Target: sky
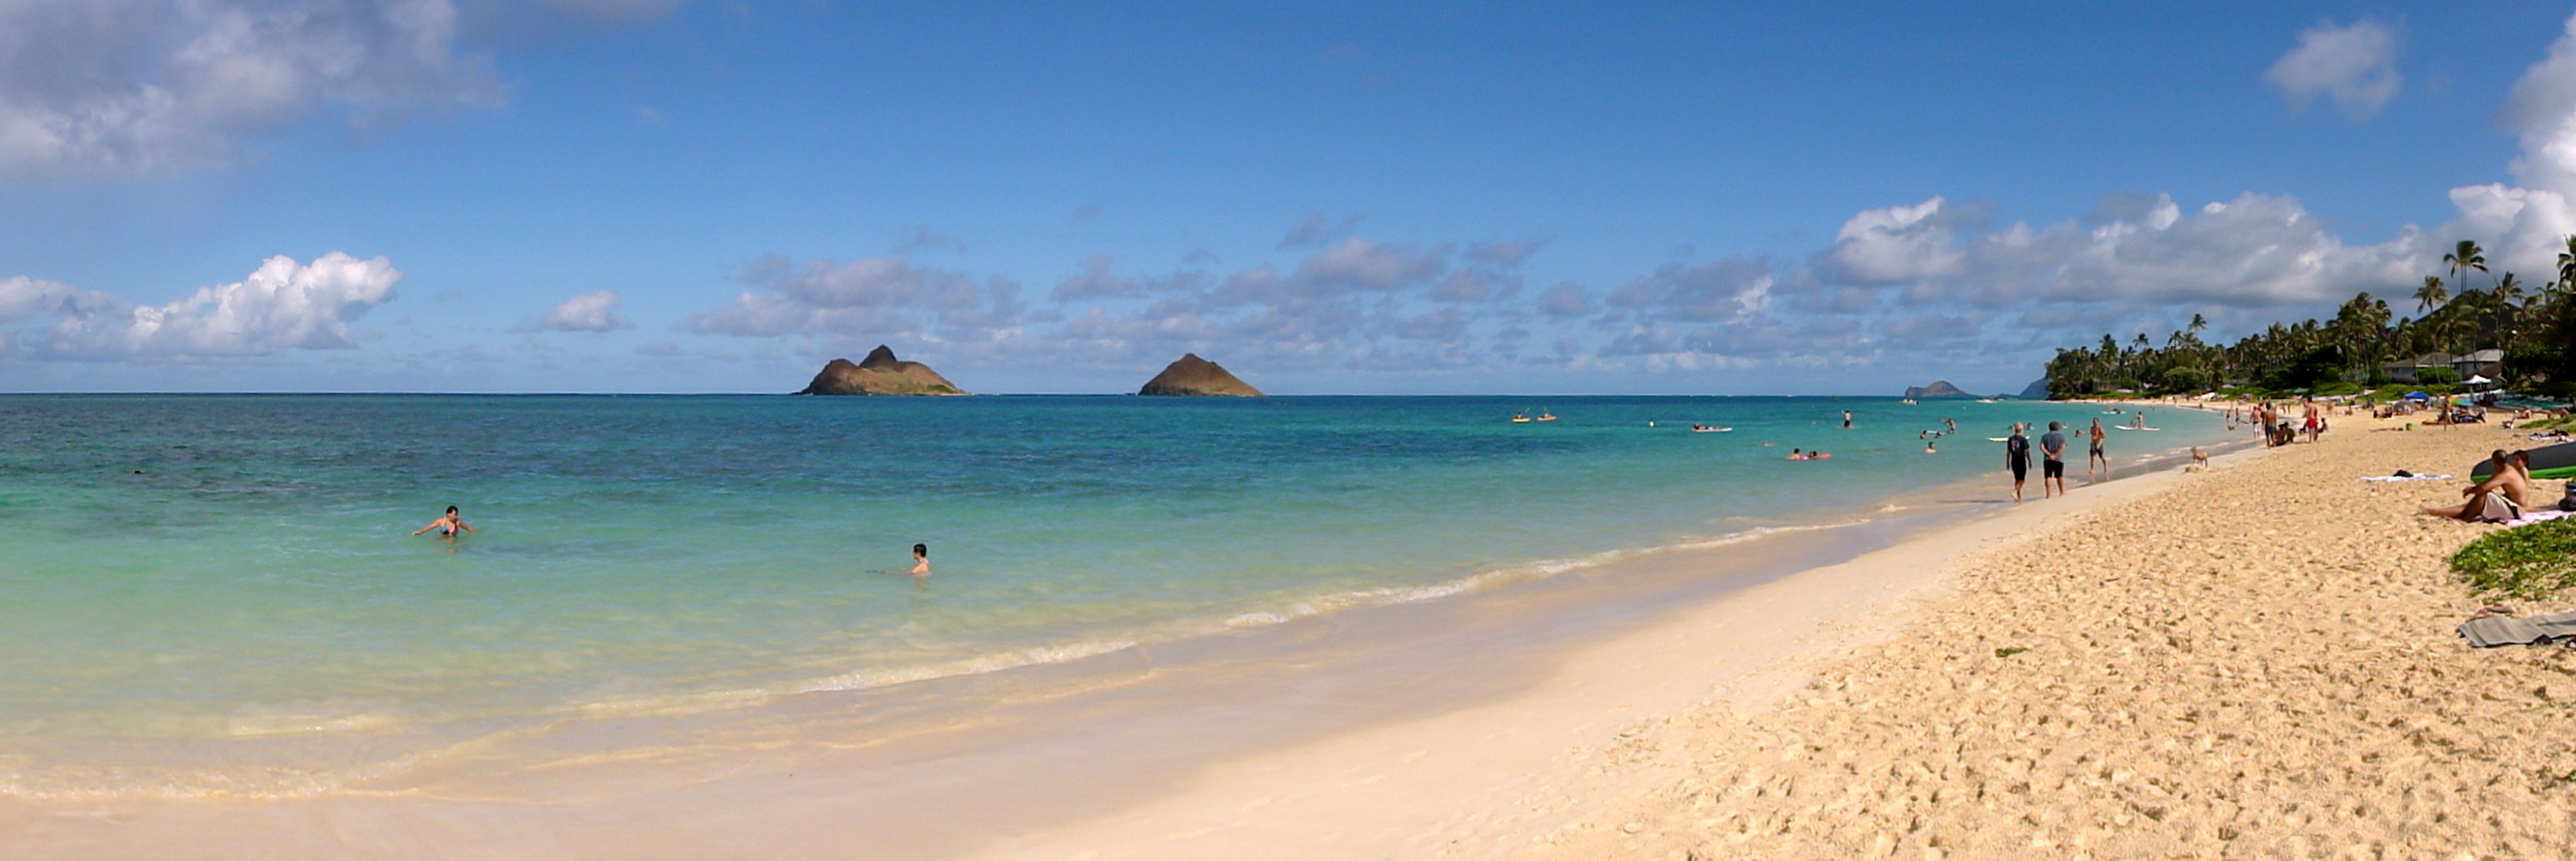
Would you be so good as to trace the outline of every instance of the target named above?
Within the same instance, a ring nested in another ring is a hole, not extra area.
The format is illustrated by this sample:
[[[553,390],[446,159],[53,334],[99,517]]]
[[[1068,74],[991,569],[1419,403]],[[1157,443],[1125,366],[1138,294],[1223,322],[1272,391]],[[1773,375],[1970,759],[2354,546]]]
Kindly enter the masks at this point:
[[[2158,344],[2198,313],[2211,341],[2323,314],[2361,290],[2418,314],[2412,294],[2457,239],[2480,241],[2495,271],[2545,282],[2576,221],[2576,5],[2531,3],[1157,4],[882,4],[789,0],[0,0],[0,391],[788,392],[827,362],[885,344],[977,393],[1121,393],[1191,351],[1279,394],[1890,394],[1941,378],[1974,392],[2019,392],[2057,349],[2145,333]]]

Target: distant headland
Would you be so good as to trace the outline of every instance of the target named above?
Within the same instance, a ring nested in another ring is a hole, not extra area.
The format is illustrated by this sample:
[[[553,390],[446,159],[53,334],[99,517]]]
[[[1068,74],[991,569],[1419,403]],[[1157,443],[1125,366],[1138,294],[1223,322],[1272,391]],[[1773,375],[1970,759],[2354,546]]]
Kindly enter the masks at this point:
[[[1148,396],[1218,396],[1263,397],[1262,392],[1231,374],[1219,365],[1192,354],[1186,354],[1141,387],[1137,394]]]
[[[832,359],[799,394],[816,395],[959,395],[967,394],[924,363],[898,360],[889,346],[879,345],[862,362],[854,364],[843,358]]]

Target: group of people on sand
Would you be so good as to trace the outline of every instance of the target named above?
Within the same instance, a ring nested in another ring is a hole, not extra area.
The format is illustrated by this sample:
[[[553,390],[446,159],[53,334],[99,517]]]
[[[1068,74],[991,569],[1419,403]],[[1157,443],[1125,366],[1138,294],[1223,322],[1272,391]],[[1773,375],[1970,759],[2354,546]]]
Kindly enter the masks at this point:
[[[2528,451],[2507,452],[2499,448],[2492,452],[2489,461],[2492,474],[2460,491],[2466,499],[2461,505],[2445,507],[2423,507],[2420,512],[2426,515],[2470,522],[2502,523],[2521,519],[2530,504],[2529,495],[2532,483]]]
[[[475,529],[463,521],[458,506],[450,505],[441,516],[411,534],[417,536],[436,530],[440,537],[453,541],[464,533],[473,533]],[[912,555],[916,563],[905,573],[916,576],[927,576],[932,572],[927,557],[926,544],[917,543],[912,546]]]

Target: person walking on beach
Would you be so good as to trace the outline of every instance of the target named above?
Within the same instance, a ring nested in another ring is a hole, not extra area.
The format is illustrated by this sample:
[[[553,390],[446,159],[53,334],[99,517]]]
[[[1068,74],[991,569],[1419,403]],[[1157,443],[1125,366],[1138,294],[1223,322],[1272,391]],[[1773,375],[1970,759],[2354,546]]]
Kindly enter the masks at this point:
[[[441,537],[454,538],[463,533],[476,531],[471,527],[462,521],[457,507],[452,505],[447,507],[443,515],[413,533],[417,536],[435,529]]]
[[[2067,493],[2063,480],[2064,474],[2063,454],[2066,443],[2061,422],[2051,421],[2048,432],[2040,438],[2043,457],[2043,498],[2049,498],[2052,481],[2055,486],[2055,494],[2062,495]]]
[[[2097,417],[2092,420],[2089,432],[2088,478],[2094,474],[2097,464],[2100,472],[2107,474],[2108,464],[2104,446],[2107,433]]]
[[[2005,441],[2006,464],[2013,476],[2013,496],[2016,503],[2023,502],[2023,489],[2030,463],[2029,442],[2023,431],[2022,423],[2014,423],[2011,434]]]

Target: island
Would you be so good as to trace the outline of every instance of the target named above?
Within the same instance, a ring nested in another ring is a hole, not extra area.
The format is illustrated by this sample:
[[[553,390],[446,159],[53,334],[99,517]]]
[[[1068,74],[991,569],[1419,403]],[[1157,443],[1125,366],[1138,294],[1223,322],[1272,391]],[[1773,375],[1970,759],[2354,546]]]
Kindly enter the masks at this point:
[[[889,346],[879,345],[861,362],[854,364],[843,358],[832,359],[799,394],[812,395],[959,395],[967,394],[924,363],[898,360]]]
[[[1148,396],[1216,396],[1263,397],[1262,392],[1234,376],[1219,365],[1192,354],[1185,354],[1144,385],[1137,394]]]
[[[1978,396],[1964,392],[1945,380],[1940,380],[1927,386],[1907,388],[1903,397],[1909,399],[1974,398]]]

